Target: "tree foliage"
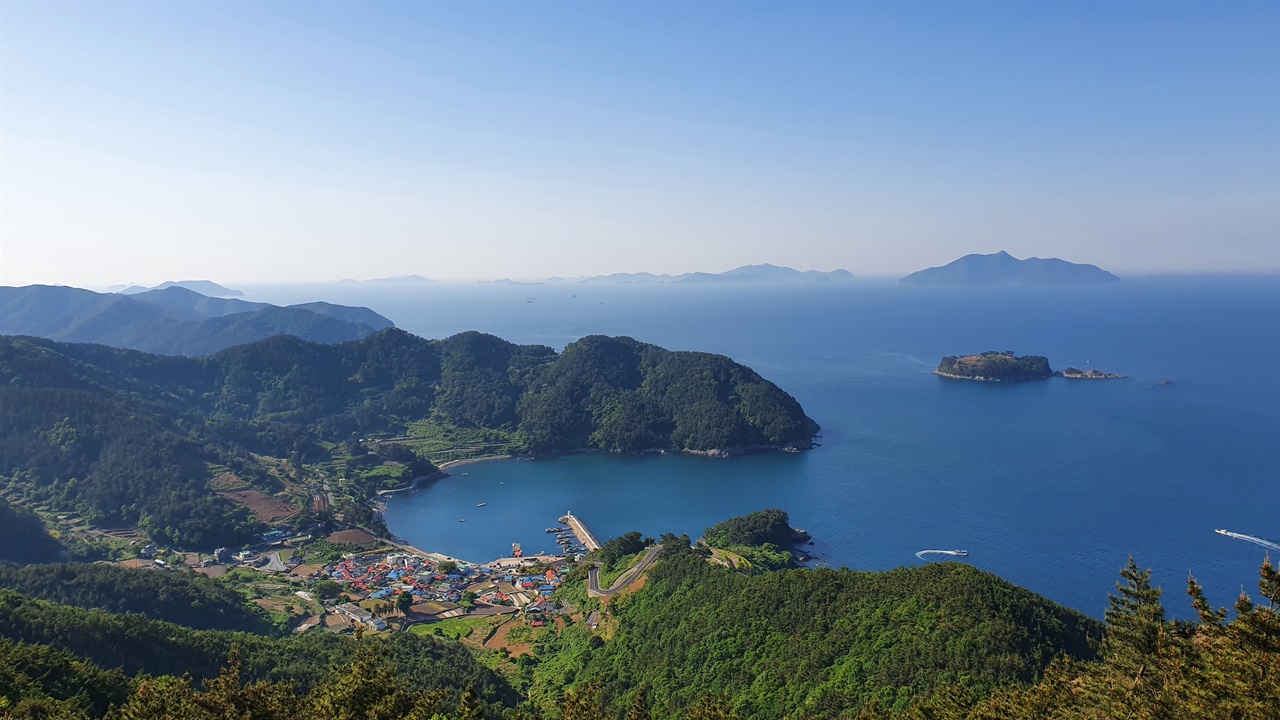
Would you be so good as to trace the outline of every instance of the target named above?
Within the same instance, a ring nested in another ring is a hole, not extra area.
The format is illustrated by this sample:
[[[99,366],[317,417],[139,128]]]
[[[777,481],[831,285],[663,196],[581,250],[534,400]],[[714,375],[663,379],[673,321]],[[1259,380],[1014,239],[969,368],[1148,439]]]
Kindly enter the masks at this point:
[[[1189,623],[1165,620],[1159,589],[1150,587],[1149,571],[1140,571],[1130,560],[1107,614],[1107,633],[1099,660],[1087,663],[1062,659],[1053,664],[1040,682],[1029,686],[1000,688],[986,697],[953,689],[919,701],[902,711],[893,713],[884,708],[869,708],[858,717],[870,720],[897,718],[948,720],[984,720],[992,717],[1012,720],[1122,718],[1141,720],[1269,720],[1280,716],[1280,577],[1268,559],[1261,568],[1259,588],[1266,604],[1256,604],[1243,593],[1236,602],[1234,619],[1226,622],[1226,609],[1212,609],[1194,578],[1188,580],[1188,591],[1199,622]]]
[[[134,613],[200,630],[226,630],[272,634],[277,631],[267,618],[229,585],[193,574],[128,569],[117,565],[85,563],[19,566],[0,563],[0,587],[30,597],[87,609],[98,609],[113,613]]]
[[[789,524],[789,516],[785,511],[778,509],[766,509],[726,520],[707,529],[704,533],[703,540],[712,547],[727,548],[737,546],[757,546],[769,543],[780,547],[796,541],[796,532]]]

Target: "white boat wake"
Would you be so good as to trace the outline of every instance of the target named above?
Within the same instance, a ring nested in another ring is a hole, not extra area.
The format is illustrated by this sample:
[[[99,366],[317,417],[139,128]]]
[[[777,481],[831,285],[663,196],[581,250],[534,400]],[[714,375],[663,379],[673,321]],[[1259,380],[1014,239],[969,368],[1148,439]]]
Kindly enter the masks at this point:
[[[922,560],[928,559],[924,556],[931,554],[936,554],[961,557],[968,555],[968,552],[964,550],[946,550],[935,549],[931,550],[923,550],[915,553],[916,557]]]
[[[1236,539],[1252,543],[1268,549],[1280,551],[1280,543],[1278,543],[1252,536],[1228,531],[1223,529],[1217,529],[1215,532],[1222,535]]]

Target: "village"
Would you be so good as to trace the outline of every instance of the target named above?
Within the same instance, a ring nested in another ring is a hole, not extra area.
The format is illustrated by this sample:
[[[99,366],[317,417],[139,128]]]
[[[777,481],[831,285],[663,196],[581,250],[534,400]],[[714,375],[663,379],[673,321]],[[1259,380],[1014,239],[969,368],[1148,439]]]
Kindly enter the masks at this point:
[[[541,628],[571,610],[552,597],[580,555],[572,552],[600,546],[583,523],[568,515],[569,524],[548,529],[565,554],[525,557],[517,544],[510,556],[481,565],[381,539],[358,527],[339,530],[318,538],[277,529],[266,532],[258,545],[237,551],[221,547],[210,554],[174,553],[150,544],[136,548],[138,557],[120,562],[126,567],[176,571],[184,567],[196,573],[239,583],[255,604],[295,632],[322,631],[336,633],[413,631],[432,633],[432,624],[459,619],[501,622],[515,618],[530,628]]]

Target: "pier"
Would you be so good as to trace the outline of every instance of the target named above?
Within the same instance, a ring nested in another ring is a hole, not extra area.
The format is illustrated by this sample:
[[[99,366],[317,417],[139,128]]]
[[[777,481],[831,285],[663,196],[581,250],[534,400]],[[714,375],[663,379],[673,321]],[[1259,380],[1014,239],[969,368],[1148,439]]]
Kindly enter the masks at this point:
[[[589,551],[599,550],[601,545],[597,539],[582,520],[568,512],[564,516],[559,518],[559,522],[569,526],[583,547]]]

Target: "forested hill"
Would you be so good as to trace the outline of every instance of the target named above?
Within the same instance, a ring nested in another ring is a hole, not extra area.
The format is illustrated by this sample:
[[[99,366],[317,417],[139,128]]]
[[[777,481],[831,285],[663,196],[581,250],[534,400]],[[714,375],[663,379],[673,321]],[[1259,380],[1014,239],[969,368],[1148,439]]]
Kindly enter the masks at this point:
[[[703,451],[755,448],[807,448],[817,427],[792,397],[748,368],[720,355],[671,351],[623,337],[588,336],[558,354],[548,347],[516,345],[489,335],[469,331],[443,340],[427,340],[390,328],[358,341],[327,345],[284,336],[232,348],[207,358],[179,358],[29,338],[0,339],[0,381],[11,387],[85,389],[101,395],[124,394],[161,405],[177,414],[299,426],[334,442],[358,433],[403,430],[410,422],[430,417],[449,425],[514,431],[523,450],[560,451],[590,448],[623,451],[657,448]]]
[[[390,328],[357,341],[329,345],[283,336],[229,349],[209,357],[177,357],[34,338],[0,337],[0,492],[13,501],[59,513],[75,513],[91,526],[140,527],[155,541],[187,548],[237,547],[250,540],[260,527],[245,507],[231,504],[213,485],[220,476],[238,487],[273,495],[288,491],[274,458],[293,466],[341,461],[355,471],[353,455],[396,463],[399,483],[435,471],[429,459],[393,442],[353,448],[354,439],[379,434],[400,436],[421,420],[436,428],[477,430],[502,435],[511,451],[555,452],[594,448],[619,452],[658,448],[704,452],[807,448],[817,427],[791,396],[747,368],[719,355],[669,351],[627,338],[586,337],[557,354],[550,347],[517,345],[474,331],[442,340],[427,340]],[[358,487],[348,513],[369,511],[360,503],[379,486]]]
[[[1003,683],[1035,681],[1055,656],[1093,657],[1089,641],[1102,633],[1099,623],[968,565],[949,562],[879,573],[828,569],[782,570],[750,576],[712,565],[682,542],[663,538],[664,555],[641,590],[612,606],[617,629],[605,643],[595,643],[585,631],[567,631],[545,649],[552,656],[536,669],[531,696],[547,706],[563,693],[563,684],[596,688],[598,702],[610,709],[604,717],[619,717],[642,694],[655,719],[683,717],[702,697],[724,698],[741,720],[853,717],[851,710],[875,701],[892,707],[953,684],[981,694]]]
[[[50,536],[38,516],[26,509],[14,506],[0,497],[0,562],[27,563],[49,562],[59,559],[62,549],[58,542]]]
[[[0,562],[0,589],[12,591],[30,597],[87,609],[99,609],[114,613],[133,613],[199,630],[231,630],[266,635],[279,634],[261,609],[249,603],[233,586],[194,574],[134,570],[108,563],[93,564],[19,565]]]

